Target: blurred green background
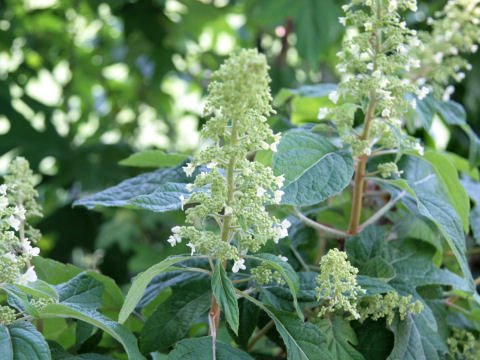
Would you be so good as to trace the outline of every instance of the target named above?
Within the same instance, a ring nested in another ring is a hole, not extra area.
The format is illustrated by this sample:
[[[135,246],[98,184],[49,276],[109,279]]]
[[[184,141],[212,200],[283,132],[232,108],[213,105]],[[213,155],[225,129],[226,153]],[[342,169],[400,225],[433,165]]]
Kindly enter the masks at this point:
[[[307,84],[336,82],[335,67],[344,30],[337,21],[344,0],[113,0],[105,1],[83,0],[0,0],[0,173],[4,173],[9,160],[18,155],[25,156],[38,174],[39,189],[45,216],[36,223],[44,235],[40,243],[42,255],[88,268],[96,268],[123,284],[127,283],[131,275],[157,262],[171,251],[166,240],[172,226],[184,221],[180,211],[161,214],[125,209],[101,209],[94,211],[72,207],[72,202],[83,196],[103,189],[148,169],[138,169],[120,166],[119,161],[138,151],[156,149],[190,154],[200,146],[198,131],[202,124],[202,102],[210,75],[228,54],[242,47],[256,47],[267,56],[271,67],[272,91],[275,96],[283,88],[295,88]],[[479,134],[480,94],[480,55],[469,59],[474,67],[452,97],[466,106],[469,123]],[[429,145],[435,137],[438,146],[466,156],[468,152],[468,137],[460,130],[435,122],[430,132],[415,133]],[[315,99],[294,101],[280,107],[279,115],[271,120],[272,126],[280,129],[288,127],[289,120],[301,117],[302,121],[315,121],[318,107]],[[412,27],[424,28],[424,19],[445,4],[444,0],[419,1],[419,12],[408,19]]]

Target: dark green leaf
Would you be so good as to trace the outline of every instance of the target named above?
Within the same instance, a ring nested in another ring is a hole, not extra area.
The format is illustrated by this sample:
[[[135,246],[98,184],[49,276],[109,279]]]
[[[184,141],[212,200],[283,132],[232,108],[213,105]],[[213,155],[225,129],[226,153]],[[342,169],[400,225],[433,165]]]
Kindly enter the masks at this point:
[[[282,204],[304,206],[316,204],[341,191],[350,183],[353,173],[353,158],[349,152],[337,148],[324,137],[314,133],[303,130],[294,130],[286,133],[283,137],[273,158],[273,168],[276,175],[284,174],[285,181],[283,190],[285,193],[282,199]],[[291,159],[296,159],[293,163]]]
[[[394,347],[388,359],[389,360],[440,360],[439,352],[445,353],[447,349],[444,343],[436,333],[431,332],[424,320],[421,316],[408,314],[405,320],[402,321],[397,318],[393,321],[392,328],[395,335],[394,342]]]
[[[168,258],[157,264],[151,267],[144,272],[139,274],[135,279],[132,284],[125,299],[124,305],[123,305],[119,315],[119,322],[124,323],[135,308],[140,300],[147,286],[154,277],[165,272],[170,271],[170,267],[175,264],[184,260],[193,258],[190,256],[180,256],[178,257]]]
[[[154,351],[158,351],[165,352],[176,342],[186,337],[191,326],[203,315],[208,311],[211,301],[211,296],[210,279],[204,277],[200,280],[185,282],[176,286],[172,295],[165,301],[160,304],[146,321],[141,333],[140,340],[140,345],[143,352],[148,353]]]
[[[320,329],[311,323],[307,323],[288,313],[275,312],[267,307],[259,301],[248,295],[243,294],[244,297],[255,304],[266,312],[274,322],[277,330],[282,338],[287,349],[287,355],[289,360],[325,360],[334,359],[328,349],[325,336]]]
[[[334,359],[343,360],[364,360],[362,354],[355,349],[354,346],[358,345],[358,340],[354,330],[351,327],[349,322],[338,316],[334,316],[318,321],[316,324],[321,330],[326,337],[327,344],[328,348]]]
[[[168,360],[209,360],[213,359],[213,337],[202,337],[200,338],[186,339],[179,342],[173,351],[169,353]],[[254,360],[248,354],[227,344],[217,341],[215,345],[216,349],[216,360]]]
[[[223,312],[227,321],[234,333],[238,335],[239,319],[239,310],[237,298],[232,282],[228,277],[221,263],[217,261],[212,279],[212,288],[213,292],[222,312]]]
[[[146,173],[130,179],[128,179],[115,186],[75,202],[74,206],[84,206],[91,209],[97,206],[123,206],[132,205],[151,210],[161,212],[171,210],[180,209],[182,203],[179,196],[183,195],[186,199],[191,194],[184,186],[193,181],[195,174],[191,177],[187,177],[182,168],[183,163],[173,168],[160,169],[154,172]]]
[[[0,344],[1,360],[51,360],[51,354],[48,345],[40,332],[38,332],[32,324],[28,322],[21,322],[5,326],[0,324]]]
[[[445,101],[436,101],[436,108],[439,114],[446,123],[452,125],[461,125],[466,123],[466,113],[462,105],[453,101],[443,102]]]

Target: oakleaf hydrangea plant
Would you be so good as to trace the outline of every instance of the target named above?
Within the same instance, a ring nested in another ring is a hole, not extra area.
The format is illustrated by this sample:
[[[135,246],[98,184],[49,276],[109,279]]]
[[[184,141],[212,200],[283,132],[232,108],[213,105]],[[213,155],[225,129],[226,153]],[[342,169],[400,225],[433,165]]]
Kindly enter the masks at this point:
[[[317,84],[298,89],[283,89],[276,100],[278,114],[273,109],[267,58],[256,50],[242,50],[233,54],[212,74],[205,101],[205,123],[200,132],[204,144],[192,158],[173,167],[145,173],[77,203],[88,206],[120,204],[158,211],[183,210],[186,224],[174,226],[162,246],[166,256],[134,279],[118,317],[120,324],[134,317],[144,322],[139,338],[142,351],[149,356],[165,353],[174,360],[201,350],[210,359],[238,353],[239,358],[336,359],[474,359],[478,351],[478,315],[480,304],[469,262],[469,247],[476,242],[477,205],[474,187],[480,176],[472,165],[479,161],[475,142],[471,143],[473,161],[436,149],[431,138],[423,144],[414,136],[421,125],[426,132],[434,119],[467,129],[462,105],[451,101],[453,83],[461,82],[472,66],[464,56],[478,51],[480,7],[477,0],[446,1],[445,8],[424,19],[415,0],[352,0],[344,3],[339,21],[346,29],[335,66],[339,84]],[[169,255],[187,249],[185,255]]]

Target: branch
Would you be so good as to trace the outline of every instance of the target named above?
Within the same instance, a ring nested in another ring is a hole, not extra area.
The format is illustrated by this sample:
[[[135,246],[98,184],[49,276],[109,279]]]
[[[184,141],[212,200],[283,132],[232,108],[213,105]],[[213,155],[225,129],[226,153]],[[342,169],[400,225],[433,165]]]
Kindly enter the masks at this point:
[[[366,221],[361,225],[360,225],[358,229],[360,233],[366,226],[373,224],[382,217],[403,197],[407,194],[406,191],[401,191],[395,198],[391,200],[381,208],[373,215]]]
[[[274,326],[274,321],[272,320],[270,320],[262,329],[257,332],[257,333],[252,339],[248,345],[247,350],[249,352],[251,352],[258,341]]]
[[[304,215],[297,209],[294,210],[294,215],[298,217],[301,221],[308,225],[317,230],[333,236],[337,238],[347,238],[351,236],[351,235],[343,231],[335,229],[319,223],[311,219]]]

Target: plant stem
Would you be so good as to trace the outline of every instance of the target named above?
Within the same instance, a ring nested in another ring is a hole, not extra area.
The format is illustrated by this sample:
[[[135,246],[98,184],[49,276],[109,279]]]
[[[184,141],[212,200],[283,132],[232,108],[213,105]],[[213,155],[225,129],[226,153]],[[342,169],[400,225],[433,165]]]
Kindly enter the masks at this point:
[[[221,309],[220,308],[214,294],[212,293],[211,305],[209,315],[209,333],[213,340],[213,360],[216,360],[215,347],[217,332],[219,326]],[[226,180],[227,184],[227,194],[226,207],[231,205],[233,201],[235,189],[234,177],[236,162],[236,156],[232,154],[227,167],[227,176]],[[230,242],[232,217],[231,213],[224,216],[221,228],[221,240],[225,242]],[[232,119],[231,136],[231,141],[230,143],[233,147],[237,142],[237,132],[235,119]],[[225,261],[222,265],[225,269],[226,266]],[[216,266],[219,266],[218,261]]]
[[[364,228],[371,224],[373,224],[389,211],[402,197],[406,195],[405,191],[400,192],[395,198],[391,200],[381,208],[373,215],[366,221],[363,224],[358,227],[359,231],[363,231]]]
[[[359,156],[356,166],[352,199],[351,215],[348,230],[349,235],[358,233],[361,216],[362,206],[363,200],[364,180],[366,165],[369,155],[363,154]],[[372,89],[369,95],[369,102],[365,116],[363,130],[359,140],[369,140],[372,121],[375,115],[377,99],[376,89]],[[376,28],[373,62],[374,66],[373,72],[377,69],[377,63],[376,61],[377,55],[381,50],[381,40],[382,36],[381,29]],[[380,20],[382,15],[381,13],[382,7],[381,1],[377,1],[377,10],[376,15],[378,20]]]
[[[296,209],[295,208],[294,214],[302,221],[306,224],[319,231],[332,236],[336,238],[345,238],[350,236],[350,234],[340,230],[329,227],[325,225],[319,223],[309,218]]]
[[[262,329],[257,332],[248,345],[247,350],[249,352],[251,352],[256,344],[274,325],[274,321],[272,320],[270,320]]]

